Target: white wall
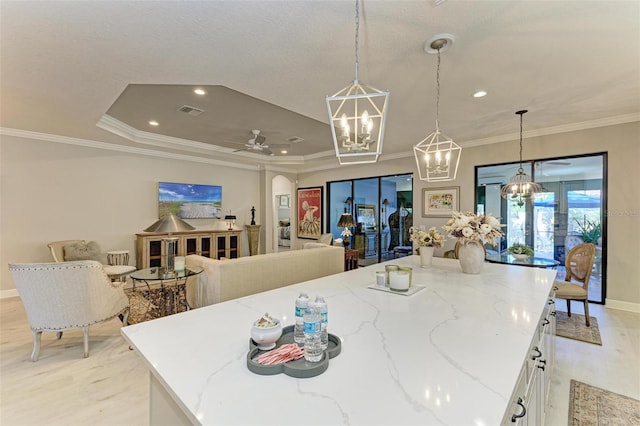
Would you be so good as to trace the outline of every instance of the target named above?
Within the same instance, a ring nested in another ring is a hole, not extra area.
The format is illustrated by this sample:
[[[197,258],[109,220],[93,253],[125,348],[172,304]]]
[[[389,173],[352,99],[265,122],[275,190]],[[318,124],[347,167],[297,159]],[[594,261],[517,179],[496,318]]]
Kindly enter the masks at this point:
[[[0,289],[5,295],[15,288],[7,268],[9,262],[47,262],[52,261],[46,245],[49,241],[71,239],[97,240],[103,250],[129,249],[132,257],[131,263],[135,265],[135,235],[158,219],[157,182],[162,181],[221,185],[223,208],[226,213],[230,208],[238,219],[235,227],[242,228],[251,221],[251,205],[259,206],[261,194],[259,172],[184,161],[143,156],[85,147],[6,136],[0,138],[0,161],[2,177],[0,192],[1,239],[0,244]],[[211,218],[187,221],[197,228],[208,229],[225,226],[223,222]],[[244,232],[243,252],[248,255],[248,243]],[[261,209],[256,212],[256,223],[261,221]]]
[[[538,159],[602,152],[608,152],[608,238],[607,303],[613,306],[635,310],[640,309],[640,282],[637,271],[637,266],[640,259],[637,244],[640,239],[640,192],[638,185],[640,178],[640,122],[630,123],[525,139],[523,143],[523,160]],[[460,211],[474,211],[474,166],[517,161],[519,152],[518,140],[508,142],[467,148],[463,149],[461,162],[456,181],[433,185],[414,179],[414,225],[441,226],[446,222],[447,218],[422,218],[422,188],[460,186]],[[415,161],[408,145],[407,150],[410,155],[403,159],[384,161],[384,154],[380,163],[357,166],[344,166],[337,170],[306,173],[299,176],[300,186],[312,186],[343,179],[415,172]],[[447,248],[454,244],[449,241]]]

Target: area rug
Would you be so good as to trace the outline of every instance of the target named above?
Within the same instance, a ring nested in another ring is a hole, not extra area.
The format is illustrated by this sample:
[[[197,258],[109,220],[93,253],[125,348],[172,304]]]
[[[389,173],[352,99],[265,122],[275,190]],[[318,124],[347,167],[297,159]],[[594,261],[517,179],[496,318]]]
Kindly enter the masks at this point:
[[[570,388],[568,426],[605,426],[640,425],[640,401],[623,395],[618,394],[571,379]]]
[[[567,313],[562,311],[556,311],[556,335],[563,337],[599,345],[602,345],[602,343],[597,321],[596,317],[590,316],[590,327],[587,327],[585,323],[585,316],[583,315],[572,313],[572,317],[568,317]]]

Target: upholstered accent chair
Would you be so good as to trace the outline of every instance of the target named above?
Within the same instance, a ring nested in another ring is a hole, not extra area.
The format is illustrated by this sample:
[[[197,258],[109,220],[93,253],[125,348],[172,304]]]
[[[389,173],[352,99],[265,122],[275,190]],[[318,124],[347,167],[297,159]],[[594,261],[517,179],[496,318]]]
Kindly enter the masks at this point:
[[[588,306],[588,288],[590,277],[595,259],[596,249],[595,245],[588,243],[583,243],[575,246],[570,250],[566,257],[565,264],[566,272],[565,281],[555,281],[556,291],[556,298],[566,299],[568,316],[571,316],[571,300],[578,300],[583,302],[586,321],[586,327],[590,326]]]
[[[39,356],[42,333],[46,331],[56,332],[59,340],[62,336],[63,331],[73,329],[83,329],[84,357],[89,357],[89,326],[120,316],[123,326],[127,324],[129,309],[129,301],[121,284],[112,282],[106,274],[102,265],[95,261],[74,261],[57,263],[32,263],[10,264],[9,268],[16,287],[24,305],[33,335],[33,351],[30,359],[35,362]]]
[[[105,271],[111,280],[122,280],[127,275],[136,270],[136,268],[127,264],[128,260],[128,251],[124,250],[117,251],[117,256],[107,256],[101,253],[99,245],[94,242],[87,242],[84,240],[63,240],[49,243],[48,247],[54,261],[58,262],[82,260],[93,260],[98,261],[103,264]],[[119,261],[121,259],[126,259],[125,262]]]

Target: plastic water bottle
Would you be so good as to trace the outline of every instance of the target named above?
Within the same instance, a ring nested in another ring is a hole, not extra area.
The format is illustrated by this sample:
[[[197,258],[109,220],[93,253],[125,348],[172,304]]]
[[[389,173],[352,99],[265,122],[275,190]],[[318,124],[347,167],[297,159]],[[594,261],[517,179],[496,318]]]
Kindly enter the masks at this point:
[[[323,351],[320,340],[321,328],[321,322],[318,307],[311,301],[308,305],[304,315],[304,356],[306,361],[313,362],[317,362],[321,360],[323,355]]]
[[[326,350],[328,346],[328,334],[327,329],[328,321],[327,312],[328,312],[327,308],[327,304],[322,296],[317,296],[315,300],[315,304],[318,309],[321,321],[321,346],[323,350]]]
[[[294,340],[296,343],[303,344],[305,340],[304,334],[303,321],[304,314],[308,304],[309,298],[306,293],[301,293],[298,297],[295,302],[295,315],[294,336]]]

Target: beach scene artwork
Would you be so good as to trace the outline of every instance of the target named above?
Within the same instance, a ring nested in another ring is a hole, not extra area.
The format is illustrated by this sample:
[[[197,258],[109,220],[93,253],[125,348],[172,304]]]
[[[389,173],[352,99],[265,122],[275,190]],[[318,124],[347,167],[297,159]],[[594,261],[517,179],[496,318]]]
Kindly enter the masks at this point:
[[[159,200],[159,217],[172,213],[183,219],[191,219],[212,218],[221,219],[222,215],[222,187],[215,185],[204,185],[179,183],[159,182],[158,186]]]

